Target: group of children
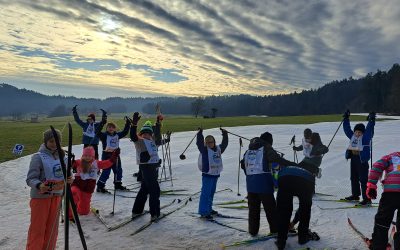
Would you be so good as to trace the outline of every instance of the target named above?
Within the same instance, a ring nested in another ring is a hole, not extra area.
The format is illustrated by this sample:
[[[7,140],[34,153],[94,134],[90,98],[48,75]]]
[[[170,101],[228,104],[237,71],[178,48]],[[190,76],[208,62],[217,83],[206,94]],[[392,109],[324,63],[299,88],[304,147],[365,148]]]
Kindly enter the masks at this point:
[[[289,229],[299,221],[298,231],[298,243],[303,244],[315,238],[315,233],[310,232],[309,225],[311,215],[312,197],[315,192],[315,178],[320,175],[320,166],[323,155],[328,152],[328,147],[322,144],[319,134],[306,128],[301,146],[292,148],[297,151],[303,151],[304,159],[298,163],[286,160],[273,147],[273,136],[268,131],[252,139],[240,164],[246,175],[247,196],[249,209],[248,228],[250,235],[257,236],[260,225],[260,207],[262,203],[269,224],[270,232],[277,235],[276,246],[284,250]],[[108,120],[104,114],[101,122],[95,124],[95,116],[90,113],[86,123],[80,120],[75,106],[73,112],[76,121],[83,129],[83,141],[84,147],[81,159],[74,161],[73,166],[76,172],[73,178],[68,178],[78,213],[83,216],[89,213],[91,196],[95,189],[99,169],[104,169],[97,183],[97,192],[106,192],[105,185],[112,168],[114,172],[114,188],[121,190],[127,189],[122,184],[122,170],[120,157],[119,140],[129,133],[136,149],[136,157],[141,178],[141,185],[132,209],[132,217],[142,213],[149,194],[151,220],[157,220],[160,216],[160,189],[157,179],[161,161],[158,155],[158,147],[169,141],[169,137],[162,141],[161,130],[162,115],[158,115],[155,125],[147,120],[139,131],[137,125],[141,117],[136,111],[131,119],[127,118],[123,131],[117,132],[116,125],[111,122],[107,123],[105,132],[100,132]],[[388,240],[387,233],[395,210],[400,208],[400,169],[400,152],[385,156],[374,164],[368,177],[368,161],[370,157],[370,142],[373,136],[375,121],[375,113],[369,113],[367,128],[361,123],[351,129],[349,117],[351,113],[345,112],[343,122],[344,132],[350,140],[346,153],[346,158],[351,160],[351,177],[352,195],[344,199],[351,201],[358,200],[362,194],[361,205],[368,205],[377,195],[377,182],[385,170],[384,191],[375,220],[372,249],[384,249]],[[27,183],[31,188],[31,223],[28,234],[27,249],[55,248],[58,228],[58,217],[65,183],[60,163],[55,142],[52,132],[48,130],[43,133],[43,142],[38,153],[33,155],[27,177]],[[198,130],[197,137],[197,147],[199,151],[198,167],[202,174],[202,185],[198,212],[202,218],[211,219],[217,212],[212,207],[218,179],[223,169],[222,156],[228,145],[228,132],[222,129],[222,142],[218,146],[213,136],[208,135],[204,138],[202,129]],[[293,209],[293,196],[298,196],[299,204],[294,221],[290,222]],[[272,164],[279,164],[278,187],[274,185],[274,178],[272,171]],[[103,144],[102,161],[98,160],[97,146],[100,138]],[[276,199],[273,193],[278,188]]]

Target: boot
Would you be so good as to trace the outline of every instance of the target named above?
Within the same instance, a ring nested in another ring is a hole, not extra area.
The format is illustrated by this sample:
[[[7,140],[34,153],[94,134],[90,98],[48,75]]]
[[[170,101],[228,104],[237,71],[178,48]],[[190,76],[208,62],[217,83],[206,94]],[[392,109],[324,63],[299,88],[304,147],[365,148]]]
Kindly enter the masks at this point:
[[[114,188],[117,190],[127,190],[127,189],[124,185],[123,187],[121,182],[117,182],[114,184]]]
[[[359,201],[359,196],[351,195],[352,196],[345,197],[344,200],[349,201]]]
[[[103,187],[97,186],[97,187],[96,191],[100,193],[111,193]]]

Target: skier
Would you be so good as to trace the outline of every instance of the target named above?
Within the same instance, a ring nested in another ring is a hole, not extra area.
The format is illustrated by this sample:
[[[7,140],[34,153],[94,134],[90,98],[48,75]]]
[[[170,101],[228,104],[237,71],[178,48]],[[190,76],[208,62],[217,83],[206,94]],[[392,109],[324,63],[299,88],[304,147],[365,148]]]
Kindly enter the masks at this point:
[[[99,122],[95,122],[95,114],[93,113],[88,114],[86,121],[87,122],[83,122],[79,117],[77,110],[77,105],[76,105],[72,108],[74,119],[79,126],[82,127],[83,131],[82,144],[84,144],[84,148],[88,146],[92,146],[95,150],[95,158],[98,159],[98,149],[99,139],[96,135],[96,132],[99,127],[101,123]],[[103,119],[105,119],[103,114]]]
[[[320,176],[321,172],[320,168],[319,168],[321,164],[323,155],[327,153],[329,150],[327,146],[323,145],[319,134],[320,133],[315,133],[315,132],[311,134],[309,141],[309,146],[310,150],[304,158],[298,165],[303,168],[307,170],[313,174],[316,177]],[[299,210],[297,210],[293,220],[290,224],[289,226],[289,230],[292,231],[294,230],[294,226],[300,221],[300,214]]]
[[[310,155],[311,150],[311,146],[310,141],[311,143],[312,130],[308,128],[306,128],[303,133],[304,134],[304,138],[302,140],[302,144],[299,146],[293,146],[293,150],[296,151],[303,151],[303,153],[305,157],[309,157]]]
[[[129,132],[130,124],[129,120],[126,119],[124,130],[120,132],[117,132],[117,126],[112,122],[107,123],[105,132],[101,132],[101,130],[104,125],[105,119],[102,120],[101,126],[97,132],[97,137],[99,137],[102,143],[103,149],[102,156],[102,160],[106,160],[110,158],[115,150],[119,149],[119,140],[126,136]],[[112,167],[113,172],[115,176],[114,179],[114,188],[118,190],[126,190],[126,187],[122,185],[122,175],[123,171],[120,157],[118,155],[117,162]],[[105,188],[106,181],[108,180],[111,170],[112,169],[108,168],[103,170],[97,183],[97,192],[105,193],[108,192]]]
[[[241,167],[244,171],[246,176],[247,195],[249,211],[248,224],[249,232],[252,236],[256,236],[259,232],[260,220],[260,205],[263,204],[263,206],[269,226],[271,235],[277,233],[277,218],[276,203],[274,195],[274,183],[271,171],[271,163],[264,154],[264,146],[266,142],[257,137],[250,140],[249,148],[245,153],[243,159],[241,162]]]
[[[354,132],[351,130],[349,116],[350,118],[350,112],[348,109],[343,116],[343,128],[346,135],[350,140],[349,145],[346,151],[346,159],[350,159],[350,165],[351,171],[350,175],[352,194],[353,195],[343,198],[348,201],[359,201],[360,193],[363,199],[358,205],[371,205],[371,201],[366,195],[369,166],[368,162],[370,158],[370,145],[374,132],[375,120],[376,114],[372,112],[367,116],[368,123],[366,129],[363,123],[359,123],[354,126]],[[360,191],[360,185],[361,187],[361,193]]]
[[[94,191],[96,185],[97,173],[98,169],[107,169],[113,166],[117,160],[120,152],[119,148],[116,149],[108,160],[100,161],[95,159],[95,152],[93,147],[90,146],[83,149],[83,151],[81,159],[75,160],[73,162],[73,167],[75,170],[74,180],[71,187],[72,194],[77,207],[77,212],[81,215],[85,215],[89,214],[90,210],[90,205],[92,194]],[[70,211],[70,218],[72,218],[72,211]]]
[[[156,125],[154,131],[151,121],[146,121],[140,131],[138,136],[137,131],[137,124],[141,117],[138,112],[135,112],[133,116],[130,132],[130,138],[134,143],[136,151],[136,156],[139,167],[140,173],[142,176],[142,180],[140,189],[136,197],[132,210],[132,218],[143,212],[145,204],[147,200],[147,195],[150,195],[149,202],[150,212],[152,221],[156,221],[160,216],[160,189],[158,181],[158,168],[160,167],[161,161],[158,155],[158,148],[157,146],[161,144],[161,134],[160,130],[161,126],[162,115],[158,115]]]
[[[228,135],[227,130],[221,129],[223,138],[220,145],[216,145],[215,138],[211,135],[207,135],[204,140],[203,131],[200,127],[197,135],[197,139],[196,143],[198,148],[200,152],[198,161],[198,165],[199,169],[202,173],[202,185],[198,212],[202,218],[211,219],[213,214],[218,214],[218,212],[212,209],[213,199],[216,189],[217,182],[223,167],[221,155],[224,152],[228,145]]]
[[[38,152],[32,156],[26,180],[27,185],[31,187],[30,195],[31,199],[30,203],[31,211],[31,221],[28,234],[26,250],[37,249],[55,249],[58,235],[58,224],[59,212],[61,208],[61,200],[65,186],[63,173],[60,161],[66,159],[60,159],[57,151],[57,147],[54,136],[50,129],[43,132],[43,143],[40,147]],[[61,141],[61,134],[59,130],[55,130],[57,134]],[[70,185],[72,182],[72,177],[68,177],[67,181]]]
[[[400,212],[400,152],[394,152],[381,158],[381,159],[374,163],[369,173],[367,187],[367,195],[369,199],[377,199],[377,183],[385,171],[384,179],[382,180],[383,188],[384,189],[379,204],[378,210],[375,216],[374,228],[372,236],[372,249],[377,250],[386,249],[388,241],[388,231],[392,222],[395,210],[397,210],[397,217],[399,217]],[[400,249],[400,243],[399,232],[396,232],[393,238],[394,240],[394,249]]]

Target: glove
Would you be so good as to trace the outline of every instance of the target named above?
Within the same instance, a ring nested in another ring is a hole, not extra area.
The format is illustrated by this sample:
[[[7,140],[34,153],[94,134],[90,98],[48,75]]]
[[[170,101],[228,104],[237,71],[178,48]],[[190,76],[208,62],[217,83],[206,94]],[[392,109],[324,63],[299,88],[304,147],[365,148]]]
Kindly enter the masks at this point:
[[[160,115],[157,115],[157,123],[161,123],[159,122],[163,121],[164,118],[162,114],[158,114]]]
[[[135,112],[132,118],[132,124],[136,126],[141,117],[138,112]]]
[[[77,112],[77,105],[76,105],[72,108],[72,112],[75,113]]]
[[[367,186],[366,194],[369,199],[376,199],[377,197],[377,186],[374,184],[369,182],[368,181]]]
[[[201,133],[199,134],[203,133],[203,130],[200,126],[198,129],[198,133]]]
[[[227,130],[220,128],[220,129],[222,133],[222,135],[226,135],[228,133]]]
[[[111,161],[114,163],[117,161],[118,157],[120,154],[120,148],[117,148],[112,154],[110,158],[110,162]]]
[[[374,122],[376,118],[376,113],[374,112],[370,112],[368,116],[367,117],[367,121],[369,121]]]
[[[350,115],[350,110],[345,110],[347,111],[343,114],[343,118],[345,119],[349,119]]]
[[[295,151],[297,151],[298,147],[294,146],[291,148]]]

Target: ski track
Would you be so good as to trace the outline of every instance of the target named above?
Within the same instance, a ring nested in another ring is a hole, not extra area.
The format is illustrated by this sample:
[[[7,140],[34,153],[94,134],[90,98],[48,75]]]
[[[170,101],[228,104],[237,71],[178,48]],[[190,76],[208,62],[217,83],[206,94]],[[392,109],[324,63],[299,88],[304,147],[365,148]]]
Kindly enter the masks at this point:
[[[221,242],[227,244],[251,238],[250,235],[190,216],[184,213],[197,212],[199,196],[195,196],[185,207],[170,215],[134,236],[129,236],[132,232],[150,220],[150,215],[146,214],[125,226],[109,233],[104,225],[92,214],[80,217],[89,250],[90,249],[220,249]],[[0,164],[0,200],[1,204],[0,217],[0,249],[24,249],[30,220],[29,195],[29,187],[24,183],[31,156],[27,156]],[[372,234],[374,216],[378,208],[333,210],[321,210],[316,205],[323,207],[341,206],[342,203],[313,201],[310,228],[321,236],[321,240],[307,243],[306,246],[314,249],[363,249],[363,243],[347,224],[347,217],[351,218],[353,222],[368,238]],[[196,131],[173,133],[170,145],[174,180],[172,188],[170,181],[161,183],[161,189],[188,189],[187,193],[195,193],[201,189],[201,174],[197,168],[198,151],[194,141],[185,154],[186,160],[180,160],[179,156]],[[325,155],[322,164],[322,178],[317,180],[316,192],[336,195],[340,198],[350,194],[349,163],[343,157],[348,141],[341,128],[330,146],[330,152]],[[285,154],[286,159],[293,160],[293,152],[288,144],[292,136],[296,134],[296,145],[301,142],[303,130],[307,127],[320,133],[323,142],[327,145],[336,130],[339,122],[304,125],[263,125],[225,128],[229,131],[250,138],[257,136],[266,131],[272,132],[274,139],[274,147]],[[217,190],[228,188],[234,190],[215,193],[214,202],[223,202],[243,199],[246,194],[245,176],[241,170],[240,177],[240,190],[241,196],[237,196],[237,179],[239,142],[237,137],[229,135],[229,146],[223,155],[224,169],[218,182]],[[398,136],[400,128],[400,120],[377,122],[373,144],[373,156],[374,162],[383,155],[398,150]],[[98,209],[111,226],[130,215],[134,199],[116,197],[115,215],[111,217],[113,195],[93,193],[92,205]],[[137,183],[132,175],[137,169],[134,146],[127,138],[120,141],[122,165],[124,172],[123,185]],[[274,240],[271,240],[233,248],[231,249],[275,249]],[[70,249],[81,249],[81,244],[76,226],[70,228]],[[234,219],[216,218],[217,220],[247,231],[247,221]],[[215,206],[218,211],[227,215],[247,217],[248,210],[225,209]],[[261,217],[260,235],[268,234],[269,228],[263,211]],[[286,249],[298,249],[304,247],[297,244],[297,237],[289,237]],[[64,239],[63,224],[60,224],[57,247],[62,250]],[[184,200],[186,196],[161,196],[161,206],[177,198]],[[204,134],[213,134],[216,138],[218,144],[222,138],[219,129],[204,130]],[[72,150],[78,158],[81,154],[82,145],[75,145]],[[176,203],[164,209],[165,213],[183,204]],[[243,140],[242,155],[248,147],[248,141]],[[113,173],[107,183],[107,188],[112,188]],[[298,202],[294,198],[294,211],[298,206]],[[300,151],[298,157],[300,161],[303,156]],[[379,186],[378,195],[383,191]]]

